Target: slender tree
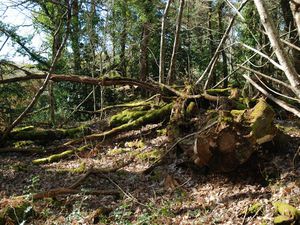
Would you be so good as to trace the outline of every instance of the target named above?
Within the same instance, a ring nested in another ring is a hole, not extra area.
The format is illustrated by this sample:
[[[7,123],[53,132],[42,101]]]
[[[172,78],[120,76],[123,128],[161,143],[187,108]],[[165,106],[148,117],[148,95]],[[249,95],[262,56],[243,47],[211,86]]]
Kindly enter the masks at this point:
[[[159,83],[164,83],[165,77],[164,78],[165,68],[165,38],[166,26],[167,18],[172,0],[168,0],[165,7],[162,19],[161,26],[161,31],[160,48],[160,53],[159,70]]]
[[[184,8],[185,0],[180,0],[180,3],[178,15],[176,25],[175,37],[174,41],[172,54],[171,58],[170,67],[168,73],[167,82],[168,84],[172,83],[175,79],[174,77],[176,66],[176,62],[177,54],[180,43],[180,34],[182,19],[183,12]]]

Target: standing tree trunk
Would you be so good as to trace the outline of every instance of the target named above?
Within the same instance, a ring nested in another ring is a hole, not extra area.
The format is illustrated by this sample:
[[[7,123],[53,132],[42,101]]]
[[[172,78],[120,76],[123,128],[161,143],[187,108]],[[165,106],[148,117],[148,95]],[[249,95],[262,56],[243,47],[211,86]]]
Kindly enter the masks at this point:
[[[171,2],[172,2],[172,0],[168,0],[167,4],[166,5],[162,19],[161,32],[160,49],[160,53],[159,70],[159,83],[164,83],[165,77],[164,79],[165,61],[165,37],[166,25],[166,21],[168,14]]]
[[[80,74],[81,68],[81,60],[79,42],[80,23],[79,20],[79,9],[78,0],[74,0],[73,3],[73,7],[72,26],[72,31],[70,35],[71,40],[71,44],[73,52],[74,74]]]
[[[221,52],[222,56],[222,69],[224,81],[223,84],[223,88],[227,88],[228,86],[228,80],[227,76],[228,76],[227,58],[226,53],[224,49],[223,48]],[[223,9],[225,5],[223,1],[219,6],[218,9],[218,19],[219,37],[220,41],[222,38],[222,34],[224,31],[222,19],[223,17]]]
[[[61,24],[63,23],[62,19],[53,18],[52,22],[54,26],[54,30],[52,31],[53,35],[52,52],[52,61],[54,58],[57,54],[62,44],[63,40],[63,27]],[[55,125],[56,121],[55,120],[55,113],[56,107],[53,86],[54,86],[52,81],[49,81],[48,91],[49,93],[49,109],[50,121],[52,125]],[[61,66],[58,60],[57,65],[54,65],[53,70],[56,74],[60,70]],[[62,14],[64,13],[63,9],[58,9],[59,13]]]
[[[98,43],[96,30],[95,29],[94,19],[96,16],[96,2],[95,0],[91,0],[91,3],[89,15],[88,15],[90,18],[88,22],[88,31],[90,42],[90,52],[92,60],[91,61],[91,74],[94,79],[95,76],[96,56],[96,48],[97,48],[96,44]],[[93,96],[93,110],[95,111],[97,110],[96,97],[96,86],[93,85],[93,90],[92,88]]]
[[[296,95],[299,99],[300,97],[300,83],[299,76],[294,67],[290,59],[284,50],[284,49],[280,40],[279,34],[277,30],[276,31],[275,26],[265,6],[264,1],[260,0],[254,0],[257,9],[260,16],[261,21],[265,29],[271,44],[273,48],[278,60],[281,65],[281,68],[284,72],[292,87],[293,91]]]
[[[127,0],[124,0],[122,4],[123,4],[122,7],[123,26],[122,28],[120,40],[120,46],[121,50],[120,55],[120,72],[123,77],[126,77],[126,53],[125,55],[126,48],[127,30],[127,17],[126,13],[127,9]]]
[[[212,31],[213,30],[212,23],[213,5],[213,1],[209,1],[209,5],[208,20],[208,35],[210,48],[210,52],[211,58],[213,57],[216,50],[215,44],[214,43],[214,39]],[[212,69],[211,74],[208,78],[207,84],[214,86],[216,83],[216,73],[214,69],[213,71]]]
[[[184,6],[185,0],[180,0],[180,4],[176,27],[175,37],[173,46],[173,50],[171,58],[170,66],[167,79],[167,84],[168,84],[172,83],[175,79],[174,74],[175,74],[176,64],[176,59],[177,53],[179,46],[180,40],[180,33],[182,18]]]
[[[141,81],[145,81],[148,76],[149,71],[148,58],[148,47],[150,35],[150,24],[147,22],[146,21],[143,25],[143,30],[141,43],[140,50],[140,58],[139,62],[140,66],[140,79]]]

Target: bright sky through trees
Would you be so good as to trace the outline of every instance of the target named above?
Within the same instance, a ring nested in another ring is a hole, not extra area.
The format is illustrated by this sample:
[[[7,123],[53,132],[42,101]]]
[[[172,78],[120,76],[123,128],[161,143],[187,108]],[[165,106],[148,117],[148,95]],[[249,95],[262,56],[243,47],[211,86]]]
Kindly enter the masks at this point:
[[[43,36],[42,34],[36,32],[33,26],[31,18],[31,13],[28,9],[24,8],[15,7],[11,7],[12,5],[16,5],[16,2],[12,0],[2,0],[0,3],[0,19],[3,23],[8,24],[12,26],[18,26],[18,34],[25,37],[32,36],[32,39],[30,45],[34,47],[37,50],[41,49],[42,42]],[[19,46],[16,44],[13,45],[11,41],[9,40],[5,43],[7,36],[0,36],[0,49],[4,45],[0,53],[0,59],[12,60],[21,63],[25,63],[29,61],[29,58],[16,52]]]

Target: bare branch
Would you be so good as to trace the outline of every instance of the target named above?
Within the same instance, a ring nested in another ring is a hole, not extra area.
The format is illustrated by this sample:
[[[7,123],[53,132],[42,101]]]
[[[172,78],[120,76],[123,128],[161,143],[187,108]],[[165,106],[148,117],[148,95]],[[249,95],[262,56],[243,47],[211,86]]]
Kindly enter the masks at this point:
[[[287,111],[291,112],[292,113],[296,116],[300,118],[300,111],[296,108],[277,98],[270,94],[263,88],[254,81],[248,76],[247,75],[243,75],[244,78],[248,81],[258,90],[268,98],[281,107]]]

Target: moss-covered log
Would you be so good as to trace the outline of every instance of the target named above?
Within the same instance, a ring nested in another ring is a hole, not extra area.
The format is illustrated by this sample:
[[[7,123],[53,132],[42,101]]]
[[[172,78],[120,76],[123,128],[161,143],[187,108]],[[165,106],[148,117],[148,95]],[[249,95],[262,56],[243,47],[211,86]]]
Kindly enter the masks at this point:
[[[231,110],[207,111],[198,122],[196,130],[209,125],[215,123],[210,129],[197,135],[193,138],[182,143],[182,148],[186,150],[186,151],[197,165],[201,167],[206,166],[214,170],[226,172],[234,170],[238,166],[246,162],[250,157],[259,147],[261,145],[272,140],[276,134],[277,130],[273,122],[275,114],[271,107],[266,102],[264,99],[260,99],[253,109],[243,110]],[[173,122],[173,126],[178,124],[179,123]]]
[[[75,154],[73,153],[81,152],[88,149],[90,146],[91,145],[86,145],[79,148],[68,150],[62,152],[57,154],[54,154],[50,156],[43,158],[38,159],[31,161],[35,164],[43,164],[48,163],[55,162],[68,157],[71,155]]]
[[[111,117],[111,118],[109,123],[111,127],[116,127],[127,123],[134,120],[138,119],[138,118],[143,116],[148,113],[146,112],[148,111],[138,110],[125,110]]]
[[[97,134],[94,134],[86,136],[85,137],[73,140],[66,143],[62,146],[60,147],[66,147],[72,145],[79,144],[85,141],[106,140],[104,139],[109,138],[113,135],[116,135],[122,132],[138,128],[146,124],[164,121],[168,121],[169,120],[169,116],[171,112],[172,107],[172,103],[170,103],[158,109],[154,109],[149,111],[144,115],[132,121],[114,128],[110,130]]]
[[[23,127],[14,129],[9,135],[9,140],[19,141],[22,140],[29,140],[46,142],[54,140],[62,139],[67,138],[74,138],[86,135],[91,133],[90,129],[86,126],[81,126],[72,128],[64,129],[50,129],[38,128],[31,126],[27,126],[29,127]]]

